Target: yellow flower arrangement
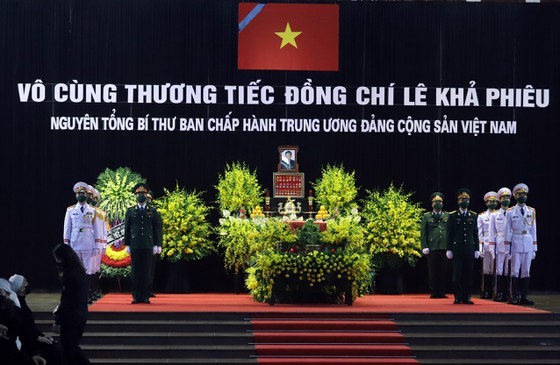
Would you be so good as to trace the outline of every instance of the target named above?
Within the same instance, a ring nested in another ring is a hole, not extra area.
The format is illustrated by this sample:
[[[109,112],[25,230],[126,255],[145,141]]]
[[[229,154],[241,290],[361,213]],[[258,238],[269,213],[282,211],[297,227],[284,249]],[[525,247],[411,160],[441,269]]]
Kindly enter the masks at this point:
[[[328,165],[322,169],[322,175],[313,185],[315,189],[316,202],[325,207],[332,216],[336,216],[346,210],[350,210],[353,206],[358,193],[358,189],[356,185],[354,172],[346,172],[342,164],[340,165]]]
[[[162,257],[167,259],[172,262],[176,262],[180,260],[197,260],[210,254],[214,249],[213,243],[208,238],[212,231],[211,224],[206,220],[210,209],[202,200],[200,192],[188,192],[176,185],[175,190],[171,191],[164,189],[164,196],[153,201],[162,217],[163,227],[163,236]]]
[[[218,191],[217,201],[219,205],[220,210],[227,210],[233,212],[238,212],[242,210],[249,212],[256,207],[262,202],[262,197],[264,190],[259,183],[256,174],[256,170],[252,172],[244,162],[235,162],[231,164],[227,164],[223,175],[218,176],[219,181],[216,187]]]
[[[401,260],[405,260],[413,267],[420,256],[420,223],[423,210],[418,203],[410,202],[411,193],[404,192],[402,187],[396,188],[391,184],[388,189],[384,190],[369,191],[364,206],[363,214],[365,221],[366,240],[371,254],[375,263],[380,267],[394,264]]]
[[[313,291],[312,292],[325,294],[339,299],[349,287],[353,300],[368,293],[371,284],[373,272],[368,254],[353,253],[338,251],[336,253],[315,251],[306,254],[277,253],[269,251],[257,255],[254,265],[247,270],[248,274],[245,284],[256,301],[265,302],[270,301],[273,295],[281,295],[287,290],[298,293]]]

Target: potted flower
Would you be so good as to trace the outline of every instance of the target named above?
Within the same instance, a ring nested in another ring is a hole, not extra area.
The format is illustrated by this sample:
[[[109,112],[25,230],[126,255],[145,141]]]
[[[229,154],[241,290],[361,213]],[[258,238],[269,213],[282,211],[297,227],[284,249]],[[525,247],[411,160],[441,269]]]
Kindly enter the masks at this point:
[[[163,233],[162,258],[172,262],[197,260],[207,256],[214,251],[214,247],[213,242],[208,239],[213,229],[208,221],[208,214],[211,208],[206,205],[201,196],[201,192],[188,192],[183,188],[179,188],[178,183],[173,191],[164,188],[164,195],[153,201],[162,217]]]
[[[244,162],[234,162],[230,164],[227,164],[224,173],[218,176],[218,183],[216,187],[218,191],[217,198],[217,202],[221,211],[226,210],[237,216],[246,216],[254,207],[259,206],[263,199],[264,190],[259,183],[256,174],[256,170],[252,172]]]
[[[378,268],[383,268],[385,273],[393,270],[392,274],[386,275],[402,280],[400,269],[404,262],[413,267],[421,255],[420,236],[420,223],[423,210],[418,203],[413,202],[410,198],[412,194],[403,190],[402,186],[397,188],[392,184],[385,190],[378,189],[373,191],[367,191],[368,195],[364,202],[363,215],[365,219],[365,238],[374,263]],[[397,292],[402,292],[402,282],[391,284]]]
[[[355,173],[345,171],[343,165],[329,165],[322,169],[322,176],[313,184],[315,191],[315,199],[318,204],[324,206],[335,217],[346,210],[350,210],[354,205],[354,201],[357,197],[358,191],[355,180]]]

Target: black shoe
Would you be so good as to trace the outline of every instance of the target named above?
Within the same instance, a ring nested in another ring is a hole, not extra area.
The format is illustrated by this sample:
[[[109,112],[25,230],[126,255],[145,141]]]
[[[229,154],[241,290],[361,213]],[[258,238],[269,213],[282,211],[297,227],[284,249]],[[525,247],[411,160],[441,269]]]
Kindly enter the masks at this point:
[[[150,304],[150,300],[149,299],[145,299],[141,302],[145,304]]]
[[[132,304],[136,304],[140,303],[138,300],[134,299],[133,299],[131,303]]]
[[[155,298],[157,296],[153,293],[152,293],[148,296],[151,298]]]
[[[474,303],[473,301],[469,300],[463,300],[462,303],[464,304],[473,305]]]
[[[534,301],[530,300],[530,299],[524,296],[523,295],[519,301],[519,304],[524,305],[533,305],[535,304]]]
[[[486,299],[490,298],[490,294],[487,292],[482,292],[480,296],[481,299]]]
[[[514,305],[519,305],[520,303],[520,299],[519,297],[516,297],[512,298],[511,302],[508,303]]]
[[[434,299],[439,297],[435,294],[431,294],[430,297],[430,299]]]
[[[493,300],[496,302],[500,302],[504,301],[504,297],[503,293],[499,292],[500,293],[497,293],[495,298]]]
[[[457,299],[455,299],[453,303],[454,304],[461,304],[461,300]]]

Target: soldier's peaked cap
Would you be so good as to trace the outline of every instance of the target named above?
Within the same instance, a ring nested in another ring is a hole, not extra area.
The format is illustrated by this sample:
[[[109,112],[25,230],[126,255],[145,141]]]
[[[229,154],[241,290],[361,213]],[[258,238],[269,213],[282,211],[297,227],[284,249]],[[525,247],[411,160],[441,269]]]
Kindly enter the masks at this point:
[[[513,193],[514,195],[519,192],[520,193],[528,193],[529,191],[529,189],[527,185],[523,183],[518,183],[513,189]]]
[[[76,193],[81,192],[87,192],[88,190],[88,184],[82,181],[75,183],[72,190]]]
[[[470,199],[471,195],[471,191],[467,188],[462,188],[457,190],[456,195],[457,199],[465,198]]]
[[[502,187],[502,188],[498,190],[498,198],[500,198],[505,195],[510,196],[512,195],[512,193],[510,189],[506,187]]]
[[[431,200],[432,202],[437,201],[443,201],[444,199],[444,194],[440,192],[433,192],[431,196]]]
[[[484,199],[485,202],[491,200],[498,200],[498,195],[497,193],[493,191],[490,191],[485,194],[483,199]]]
[[[146,183],[138,183],[134,186],[133,191],[134,194],[142,192],[147,193],[148,193],[149,189]]]

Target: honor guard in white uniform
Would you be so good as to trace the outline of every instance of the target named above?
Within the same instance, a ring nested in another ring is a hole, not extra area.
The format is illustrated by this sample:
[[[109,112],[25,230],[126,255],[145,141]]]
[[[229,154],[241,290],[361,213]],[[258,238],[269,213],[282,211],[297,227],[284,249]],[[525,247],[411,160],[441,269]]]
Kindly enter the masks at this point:
[[[485,194],[483,199],[488,209],[478,215],[477,222],[479,245],[479,251],[481,252],[483,273],[481,292],[480,298],[485,299],[492,298],[494,285],[495,255],[495,239],[490,230],[491,222],[495,214],[498,203],[498,196],[496,192],[490,191]]]
[[[97,205],[100,198],[100,194],[98,190],[91,186],[90,187],[92,194],[92,200],[91,204],[94,208],[96,212],[96,221],[101,236],[97,246],[99,249],[98,253],[95,258],[95,275],[92,276],[92,288],[91,299],[96,300],[100,298],[101,294],[99,282],[99,278],[101,271],[101,262],[102,256],[106,249],[107,243],[107,233],[110,228],[107,217],[107,214],[101,209]]]
[[[74,190],[78,203],[67,208],[64,223],[63,242],[73,248],[83,264],[87,274],[91,275],[95,273],[95,257],[99,250],[98,246],[101,241],[101,234],[96,219],[96,210],[87,203],[87,193],[88,185],[83,182],[79,182],[74,185]]]
[[[506,232],[506,216],[507,210],[510,204],[511,194],[511,190],[505,187],[498,190],[498,199],[500,204],[500,208],[493,216],[490,226],[490,237],[494,237],[495,241],[496,255],[495,266],[496,264],[496,294],[493,301],[506,302],[509,294],[511,298],[511,294],[509,291],[509,278],[510,272],[509,265],[511,256],[510,249],[511,245],[505,242]]]
[[[505,241],[511,243],[512,267],[512,299],[511,304],[519,304],[532,305],[535,303],[527,298],[531,263],[536,256],[537,249],[536,220],[536,213],[535,209],[526,205],[527,196],[529,189],[527,185],[521,183],[514,186],[513,193],[517,204],[509,209],[506,214],[506,237]]]

